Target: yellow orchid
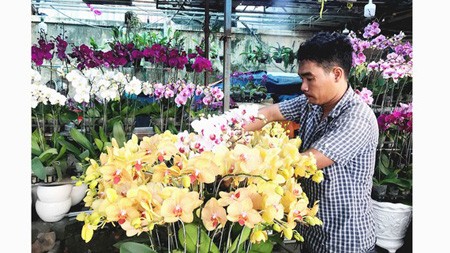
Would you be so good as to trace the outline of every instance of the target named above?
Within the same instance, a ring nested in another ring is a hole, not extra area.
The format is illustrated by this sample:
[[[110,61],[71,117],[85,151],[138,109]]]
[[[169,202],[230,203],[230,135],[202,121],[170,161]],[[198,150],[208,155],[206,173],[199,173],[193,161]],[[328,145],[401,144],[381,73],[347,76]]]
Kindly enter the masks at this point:
[[[218,202],[216,198],[213,197],[207,202],[201,212],[201,218],[205,227],[208,231],[211,231],[217,228],[221,228],[225,226],[226,222],[227,222],[226,211]]]
[[[228,171],[229,168],[232,162],[231,158],[229,157],[230,151],[227,146],[223,145],[219,146],[217,146],[214,150],[214,160],[216,164],[218,167],[219,175],[221,175],[222,176],[232,172]]]
[[[205,151],[198,156],[193,157],[189,159],[188,163],[185,169],[183,169],[180,173],[189,175],[191,180],[191,184],[197,181],[203,183],[212,183],[216,180],[216,176],[220,173],[219,168],[215,163],[213,159],[214,159],[214,153]]]
[[[267,231],[259,230],[253,230],[251,235],[250,236],[250,242],[254,244],[259,244],[261,241],[264,242],[267,240],[268,240],[268,235]]]
[[[115,221],[119,223],[119,224],[123,224],[126,220],[130,221],[136,218],[141,216],[140,212],[136,207],[132,205],[132,201],[130,199],[126,198],[119,198],[118,200],[114,202],[110,202],[111,204],[106,207],[105,210],[106,217],[108,221]]]
[[[280,195],[275,193],[271,193],[267,192],[268,193],[264,193],[262,205],[263,207],[262,217],[266,223],[272,224],[274,221],[274,219],[280,220],[283,219],[284,213],[284,208],[282,204],[280,203],[281,199]]]
[[[244,188],[240,188],[235,191],[231,192],[222,192],[224,191],[219,192],[220,200],[219,198],[218,203],[222,206],[227,206],[231,204],[231,203],[238,202],[246,198],[246,191]]]
[[[180,175],[180,171],[181,172],[180,168],[177,166],[173,166],[169,167],[164,163],[160,163],[154,166],[153,167],[153,175],[151,181],[154,182],[161,182],[165,184],[171,183],[172,182],[172,178],[181,176]]]
[[[247,198],[239,202],[235,202],[230,204],[227,208],[227,219],[233,222],[238,222],[239,225],[244,226],[251,228],[255,227],[254,226],[262,221],[262,218],[260,214],[254,209],[253,210],[253,205],[251,199]]]
[[[156,226],[179,226],[179,221],[185,224],[194,223],[204,231],[226,230],[231,221],[252,230],[247,240],[255,244],[268,241],[268,229],[272,228],[274,232],[287,238],[304,239],[295,229],[299,222],[311,225],[321,225],[321,220],[316,216],[319,206],[317,200],[312,208],[308,208],[309,200],[298,181],[298,177],[307,177],[318,183],[323,180],[323,172],[317,168],[313,154],[301,155],[298,150],[301,142],[299,138],[288,139],[284,128],[279,123],[270,123],[260,131],[243,134],[238,131],[231,133],[224,131],[220,138],[228,139],[208,150],[208,144],[200,149],[193,148],[202,139],[199,134],[185,132],[178,135],[167,132],[143,138],[140,142],[134,134],[121,148],[115,139],[111,139],[111,145],[105,148],[106,152],[101,154],[98,161],[91,159],[85,174],[80,177],[79,181],[88,184],[88,191],[84,199],[86,207],[93,211],[91,215],[81,213],[76,219],[85,223],[81,232],[83,240],[87,242],[92,239],[94,231],[108,223],[119,224],[129,237],[137,236],[144,232],[150,234]]]
[[[163,217],[165,222],[172,223],[180,220],[186,223],[189,223],[193,221],[193,211],[203,203],[203,201],[199,199],[199,195],[198,192],[188,192],[184,189],[180,189],[173,191],[173,195],[164,200],[161,207],[161,214]]]
[[[289,212],[288,217],[288,221],[303,221],[303,217],[307,215],[309,211],[308,206],[307,208],[308,202],[304,199],[299,199],[292,207]]]
[[[251,148],[247,146],[241,144],[237,144],[231,152],[230,156],[236,163],[236,169],[239,169],[234,173],[243,173],[250,174],[257,170],[262,162],[262,161],[260,153],[258,149]]]
[[[83,228],[82,226],[81,236],[83,240],[87,243],[92,239],[94,230],[95,230],[100,226],[98,225],[101,221],[100,215],[96,212],[94,212],[90,215],[87,214],[83,212],[79,214],[78,214],[76,218],[79,221],[83,221],[84,223]]]

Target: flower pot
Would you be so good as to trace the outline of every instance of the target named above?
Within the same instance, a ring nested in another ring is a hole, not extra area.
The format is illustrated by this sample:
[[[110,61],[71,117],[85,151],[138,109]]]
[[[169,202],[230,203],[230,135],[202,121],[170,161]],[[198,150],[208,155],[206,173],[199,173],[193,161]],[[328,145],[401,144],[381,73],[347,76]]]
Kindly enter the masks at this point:
[[[412,206],[407,205],[399,203],[381,202],[375,201],[377,200],[372,200],[375,224],[375,231],[377,239],[375,244],[385,249],[391,253],[395,253],[399,248],[403,246],[404,242],[404,238],[407,230],[412,218]]]
[[[45,222],[56,222],[62,219],[67,213],[70,209],[71,205],[71,199],[70,197],[60,202],[45,202],[38,200],[40,199],[37,200],[35,205],[36,211],[40,218]]]
[[[70,209],[72,202],[71,194],[73,185],[70,181],[70,183],[44,184],[40,184],[36,186],[36,192],[37,200],[36,198],[35,208],[36,212],[41,220],[45,222],[55,222],[61,220]]]
[[[87,185],[83,183],[84,184],[82,184],[78,186],[73,186],[72,190],[70,194],[71,202],[71,206],[77,205],[77,204],[81,202],[86,195]]]
[[[37,197],[40,201],[48,203],[60,202],[70,198],[70,196],[73,186],[72,184],[42,184],[37,186]]]
[[[133,134],[134,134],[141,140],[144,138],[142,137],[149,136],[147,137],[154,135],[154,132],[153,127],[135,127],[133,130]]]

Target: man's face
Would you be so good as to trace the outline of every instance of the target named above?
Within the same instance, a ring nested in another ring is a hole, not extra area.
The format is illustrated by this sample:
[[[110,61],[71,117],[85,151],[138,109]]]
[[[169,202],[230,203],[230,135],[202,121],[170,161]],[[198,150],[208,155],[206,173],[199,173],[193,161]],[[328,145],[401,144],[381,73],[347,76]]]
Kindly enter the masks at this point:
[[[332,100],[335,95],[336,86],[335,83],[335,77],[333,73],[327,71],[318,65],[314,62],[310,61],[302,61],[299,66],[298,73],[302,80],[301,90],[305,94],[307,98],[309,103],[318,105],[322,105]]]

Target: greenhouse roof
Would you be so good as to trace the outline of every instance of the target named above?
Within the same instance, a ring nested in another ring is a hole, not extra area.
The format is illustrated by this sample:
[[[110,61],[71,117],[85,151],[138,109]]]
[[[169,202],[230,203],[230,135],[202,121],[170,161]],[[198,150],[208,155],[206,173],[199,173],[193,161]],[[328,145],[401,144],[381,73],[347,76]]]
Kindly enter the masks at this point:
[[[302,31],[332,31],[346,29],[358,29],[365,26],[368,20],[375,19],[382,23],[384,32],[393,34],[403,30],[407,37],[412,37],[412,0],[374,0],[373,2],[376,6],[376,18],[364,18],[364,7],[369,0],[325,0],[321,16],[321,3],[317,0],[242,0],[239,1],[231,1],[231,12],[232,26],[237,28],[258,29],[287,30],[295,32]],[[123,0],[32,0],[32,9],[35,14],[64,17],[76,20],[86,20],[90,17],[94,20],[124,21],[124,12],[133,11],[145,23],[151,27],[168,20],[168,19],[178,25],[201,29],[205,19],[205,13],[209,13],[211,26],[218,28],[223,27],[225,0],[219,0]],[[87,5],[91,3],[91,7],[101,11],[102,15],[94,15]]]

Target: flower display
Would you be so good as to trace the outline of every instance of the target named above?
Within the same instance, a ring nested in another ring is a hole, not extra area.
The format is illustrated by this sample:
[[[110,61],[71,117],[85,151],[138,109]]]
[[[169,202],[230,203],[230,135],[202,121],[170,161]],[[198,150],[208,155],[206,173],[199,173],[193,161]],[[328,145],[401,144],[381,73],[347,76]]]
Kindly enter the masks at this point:
[[[379,141],[376,156],[375,172],[373,178],[372,198],[379,201],[399,202],[412,205],[412,104],[413,52],[411,43],[403,41],[405,35],[402,31],[390,37],[383,35],[379,23],[371,21],[361,33],[350,32],[348,36],[353,46],[353,63],[349,79],[357,94],[373,109],[378,120],[379,132]]]
[[[384,113],[378,116],[378,123],[380,131],[380,140],[377,163],[374,178],[374,182],[375,186],[386,185],[386,191],[375,197],[380,200],[387,199],[396,202],[411,203],[412,199],[412,127],[413,118],[412,111],[412,103],[406,104],[400,103],[399,107],[395,107],[390,113]]]
[[[41,180],[47,180],[47,176],[46,167],[51,167],[55,169],[58,179],[62,179],[66,166],[64,158],[67,149],[59,142],[64,141],[64,137],[59,134],[61,117],[63,117],[64,106],[67,99],[64,95],[49,87],[42,83],[41,76],[38,71],[31,69],[31,99],[32,127],[33,131],[31,136],[32,170],[34,175]]]
[[[365,27],[361,38],[353,31],[348,35],[353,46],[353,65],[350,75],[350,81],[355,88],[361,90],[365,88],[373,92],[374,101],[373,108],[382,108],[398,105],[398,103],[411,98],[408,95],[412,92],[412,72],[413,58],[412,45],[408,42],[403,41],[405,34],[401,32],[390,37],[381,34],[381,30],[377,22],[372,22]]]
[[[290,139],[280,123],[267,124],[261,131],[253,132],[244,131],[242,127],[257,118],[257,107],[242,106],[221,115],[211,115],[192,122],[193,133],[185,131],[174,134],[168,131],[138,140],[134,134],[127,142],[119,143],[113,138],[112,144],[97,160],[91,159],[86,173],[79,178],[79,182],[90,186],[84,201],[89,210],[78,215],[76,219],[84,223],[81,234],[86,243],[91,240],[94,232],[108,223],[116,224],[126,231],[127,236],[137,236],[146,232],[150,238],[148,246],[156,251],[164,247],[192,252],[198,246],[201,252],[222,252],[231,248],[251,247],[255,244],[266,243],[270,250],[274,244],[268,243],[273,237],[304,240],[294,228],[299,224],[314,226],[322,223],[316,216],[318,203],[313,203],[310,208],[308,198],[297,181],[298,177],[308,177],[319,184],[323,179],[322,171],[317,169],[313,154],[303,155],[298,152],[301,141],[298,137]],[[164,229],[171,235],[164,246],[153,241],[158,230]],[[209,230],[210,236],[206,236]]]
[[[412,133],[412,103],[406,104],[400,103],[399,107],[394,108],[394,109],[391,113],[387,113],[381,114],[378,118],[378,123],[381,130],[386,132],[390,129],[393,129],[407,133]]]

